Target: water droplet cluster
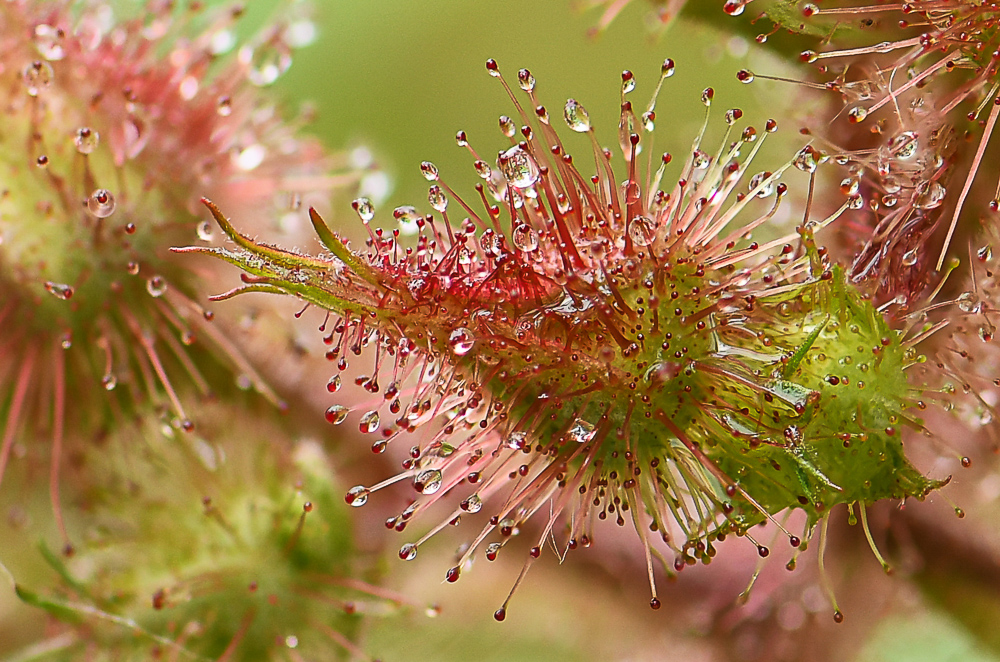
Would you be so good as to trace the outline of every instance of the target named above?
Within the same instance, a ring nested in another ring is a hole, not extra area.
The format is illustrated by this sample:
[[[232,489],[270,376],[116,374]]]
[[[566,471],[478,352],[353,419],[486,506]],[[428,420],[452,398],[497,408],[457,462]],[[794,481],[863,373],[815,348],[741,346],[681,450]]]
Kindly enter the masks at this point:
[[[914,419],[922,387],[909,384],[906,370],[922,361],[903,332],[897,332],[815,240],[815,232],[836,218],[804,222],[795,233],[761,245],[746,235],[772,217],[788,191],[782,176],[812,177],[828,157],[810,145],[775,172],[753,174],[750,162],[776,123],[736,130],[741,111],[725,113],[727,138],[714,154],[695,144],[675,183],[666,184],[664,168],[671,158],[639,158],[643,128],[626,96],[636,87],[632,72],[622,74],[621,154],[627,179],[616,182],[611,153],[592,143],[596,174],[582,173],[549,123],[532,75],[522,69],[517,78],[538,121],[522,113],[519,137],[510,118],[501,118],[501,135],[511,143],[499,151],[496,174],[478,186],[484,208],[454,227],[432,197],[446,186],[437,168],[421,167],[433,184],[430,205],[441,217],[410,212],[418,231],[414,247],[398,246],[396,235],[369,227],[376,214],[369,204],[355,204],[371,234],[365,254],[352,253],[315,212],[311,218],[323,244],[346,268],[255,243],[237,231],[216,206],[209,204],[218,223],[246,254],[196,247],[187,250],[221,256],[280,289],[324,304],[339,316],[325,340],[329,362],[341,371],[367,347],[374,356],[375,372],[356,383],[385,402],[362,412],[358,423],[376,452],[433,421],[439,421],[410,452],[400,474],[377,485],[355,487],[346,495],[350,505],[362,505],[377,491],[404,480],[411,485],[412,503],[385,525],[403,532],[419,514],[454,492],[462,501],[439,527],[478,518],[478,536],[490,561],[539,509],[549,513],[527,565],[554,534],[561,554],[591,544],[595,519],[634,524],[645,546],[661,545],[674,556],[670,574],[715,555],[714,543],[732,534],[752,538],[751,528],[789,507],[807,512],[805,529],[788,537],[795,554],[805,548],[815,528],[837,504],[924,496],[942,483],[924,477],[909,464],[897,429]],[[591,131],[584,111],[571,100],[563,113],[571,131]],[[455,582],[477,548],[471,545],[446,575]],[[411,561],[431,534],[401,547],[399,557]],[[492,59],[486,69],[513,93]],[[702,93],[708,125],[714,90]],[[255,289],[252,283],[223,296]],[[674,70],[664,65],[660,83]],[[646,114],[655,114],[655,93]],[[762,557],[771,552],[755,542]]]

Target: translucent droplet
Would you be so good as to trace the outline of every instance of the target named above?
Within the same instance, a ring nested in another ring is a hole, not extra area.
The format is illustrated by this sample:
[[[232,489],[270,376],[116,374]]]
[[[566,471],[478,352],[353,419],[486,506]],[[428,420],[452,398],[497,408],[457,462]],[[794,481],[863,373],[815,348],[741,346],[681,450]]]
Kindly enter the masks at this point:
[[[916,249],[911,249],[903,254],[902,259],[902,264],[906,266],[914,266],[917,262],[918,254]]]
[[[412,543],[406,543],[399,549],[399,556],[402,560],[411,561],[415,559],[417,555],[417,546]]]
[[[748,84],[753,82],[755,78],[755,75],[753,71],[747,69],[743,69],[737,72],[737,79],[744,84]]]
[[[429,189],[428,196],[428,200],[432,208],[441,213],[445,212],[448,205],[448,198],[438,185],[432,185]]]
[[[956,300],[958,306],[964,313],[976,313],[980,312],[982,305],[978,297],[974,292],[966,291],[959,295]]]
[[[353,507],[359,507],[363,506],[367,503],[370,493],[370,491],[365,486],[359,485],[351,488],[347,493],[345,500],[347,504]]]
[[[890,151],[897,159],[904,160],[911,159],[916,153],[918,149],[918,144],[917,133],[910,131],[906,131],[898,135],[891,140],[889,144]]]
[[[525,442],[527,437],[527,433],[522,431],[514,431],[505,439],[504,444],[508,449],[516,450],[520,450],[525,446]]]
[[[99,132],[88,127],[81,127],[75,132],[74,139],[74,143],[78,152],[82,154],[90,154],[95,150],[99,143]]]
[[[539,244],[539,240],[537,232],[532,228],[524,223],[514,228],[512,235],[512,242],[516,248],[524,252],[531,252],[537,249]]]
[[[521,69],[518,73],[518,79],[520,88],[527,92],[533,91],[535,84],[535,79],[528,69]]]
[[[341,378],[338,373],[330,378],[327,384],[327,388],[328,392],[332,393],[336,393],[340,390],[342,386],[342,382]]]
[[[127,273],[131,275],[136,275],[140,272],[140,267],[139,263],[133,261],[129,261],[126,266]]]
[[[199,239],[203,241],[210,241],[214,238],[213,226],[207,221],[202,221],[196,225],[196,232]]]
[[[331,406],[326,410],[325,415],[327,422],[336,425],[342,424],[346,419],[350,411],[349,408],[343,405],[336,404]]]
[[[628,229],[628,235],[634,244],[645,247],[651,244],[655,236],[655,226],[652,220],[644,216],[638,215],[631,220]]]
[[[256,143],[248,146],[236,153],[234,161],[237,168],[245,172],[249,172],[255,169],[261,165],[266,157],[267,151],[263,144]]]
[[[245,46],[239,52],[239,60],[248,67],[247,77],[250,82],[257,86],[267,86],[272,84],[291,67],[292,59],[289,47],[280,40],[273,40],[255,47]]]
[[[222,96],[217,100],[216,111],[219,116],[226,117],[230,116],[233,110],[232,105],[232,99],[228,96]]]
[[[461,505],[466,512],[474,514],[479,512],[482,508],[483,504],[481,499],[478,495],[474,494],[466,499]]]
[[[811,173],[815,172],[819,162],[819,155],[815,148],[808,145],[799,151],[793,161],[793,165],[801,171]]]
[[[87,207],[90,213],[99,218],[106,218],[112,215],[116,208],[116,202],[114,197],[107,189],[96,189],[90,196],[87,201]]]
[[[146,285],[147,292],[152,296],[156,298],[160,297],[165,294],[168,288],[167,281],[162,276],[154,275],[147,280]]]
[[[918,195],[913,206],[919,209],[932,209],[940,206],[943,202],[947,192],[944,186],[935,181],[930,181],[922,183],[918,188]]]
[[[585,108],[574,99],[568,99],[564,108],[564,118],[570,129],[576,132],[587,132],[591,128],[589,116]]]
[[[112,373],[107,373],[102,377],[101,382],[106,391],[111,391],[115,389],[117,385],[117,380],[116,376]]]
[[[475,343],[475,336],[468,328],[460,327],[452,331],[449,337],[449,347],[456,356],[463,356],[471,350]]]
[[[74,288],[67,284],[57,283],[50,281],[46,281],[44,285],[47,292],[48,292],[57,298],[64,300],[70,299],[74,293]]]
[[[590,441],[596,435],[596,429],[594,425],[582,419],[576,419],[569,429],[567,433],[570,440],[580,443],[584,443]]]
[[[378,413],[375,409],[371,411],[367,412],[361,417],[359,424],[359,430],[363,433],[371,433],[377,430],[380,424],[380,418]]]
[[[487,180],[491,179],[492,174],[492,170],[489,165],[485,162],[481,160],[476,160],[474,164],[477,173],[482,179]]]
[[[752,191],[768,179],[772,173],[766,172],[759,172],[752,176],[749,183],[749,190]],[[774,190],[774,185],[773,182],[767,184],[761,188],[756,195],[760,198],[766,198],[773,194]]]
[[[31,63],[24,68],[22,76],[28,92],[29,96],[37,96],[40,91],[51,85],[54,75],[51,65],[44,61],[39,60]]]
[[[883,189],[890,194],[898,193],[902,187],[899,181],[894,176],[884,176],[882,182]]]
[[[898,196],[891,194],[886,194],[881,198],[882,204],[888,207],[892,207],[896,205],[898,201]]]
[[[431,162],[427,161],[423,161],[420,165],[421,172],[425,179],[429,181],[437,181],[439,178],[439,172],[437,167]]]
[[[855,106],[848,111],[848,118],[851,123],[860,123],[868,116],[868,110],[862,106]]]
[[[982,262],[989,262],[993,258],[992,251],[992,247],[989,243],[977,249],[977,258]]]
[[[635,78],[631,71],[625,70],[622,74],[622,86],[621,93],[624,95],[632,92],[635,88],[636,83]]]
[[[363,222],[366,223],[370,222],[374,217],[375,212],[374,207],[370,199],[363,197],[354,200],[352,204],[353,207]]]
[[[508,116],[500,116],[499,121],[499,125],[502,132],[507,138],[513,137],[516,131],[515,123]]]
[[[693,151],[692,160],[692,166],[694,169],[701,170],[708,168],[711,162],[711,159],[707,153],[699,149]]]
[[[860,187],[860,182],[858,179],[849,177],[842,180],[840,184],[840,192],[846,196],[856,196]]]
[[[532,186],[537,180],[539,176],[539,168],[533,157],[524,149],[517,145],[499,154],[497,164],[501,172],[511,186],[522,189]]]
[[[416,490],[422,494],[429,495],[436,493],[442,487],[442,474],[440,470],[434,469],[430,469],[421,472],[414,478],[413,485]]]
[[[746,4],[751,0],[726,0],[723,6],[723,10],[730,16],[739,16],[744,12]]]
[[[39,24],[35,29],[35,36],[34,41],[39,54],[46,60],[55,61],[62,60],[65,56],[65,50],[63,46],[63,42],[65,35],[63,30],[47,24]]]

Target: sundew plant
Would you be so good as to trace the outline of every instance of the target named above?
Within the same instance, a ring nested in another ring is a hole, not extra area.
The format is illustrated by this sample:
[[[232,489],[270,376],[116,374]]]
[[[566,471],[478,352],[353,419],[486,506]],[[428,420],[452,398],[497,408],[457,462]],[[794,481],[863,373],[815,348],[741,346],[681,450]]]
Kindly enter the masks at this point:
[[[482,44],[459,46],[462,78],[491,84],[482,95],[452,84],[433,104],[491,119],[489,132],[425,126],[452,135],[465,163],[457,173],[432,151],[397,178],[404,192],[419,181],[425,192],[383,203],[378,187],[313,208],[297,197],[271,226],[238,193],[184,190],[200,200],[198,234],[156,248],[156,261],[193,283],[145,334],[128,312],[114,343],[141,349],[127,360],[146,372],[153,402],[128,404],[170,443],[143,436],[130,451],[125,418],[112,413],[96,438],[78,440],[69,502],[81,512],[74,526],[63,523],[59,487],[67,377],[57,348],[48,387],[31,391],[41,333],[14,335],[29,351],[10,367],[3,458],[16,456],[21,428],[52,437],[47,488],[64,544],[76,536],[88,545],[41,553],[57,584],[11,578],[17,596],[61,625],[14,660],[86,651],[97,659],[152,653],[212,659],[416,656],[446,639],[466,651],[502,636],[507,652],[556,624],[574,594],[595,624],[570,638],[567,655],[642,656],[682,641],[708,659],[873,659],[928,636],[962,651],[1000,649],[982,616],[1000,608],[991,592],[995,466],[995,330],[997,175],[990,143],[1000,109],[998,10],[982,2],[639,2],[592,6],[574,28],[582,52],[623,36],[647,42],[634,61],[579,91],[534,66],[568,57],[560,48],[506,48],[532,31],[498,21]],[[246,328],[265,311],[299,301],[263,358],[216,331],[214,344],[244,382],[255,364],[301,366],[297,388],[279,396],[254,376],[258,391],[295,404],[279,434],[251,434],[245,449],[233,441],[236,424],[272,415],[223,389],[206,432],[188,420],[184,398],[204,399],[201,361],[168,333],[182,307],[196,312],[207,301]],[[284,72],[289,24],[280,21],[241,62],[250,76]],[[372,128],[386,109],[410,112],[420,103],[382,104],[362,89],[360,134],[378,150],[392,139]],[[73,284],[46,279],[45,290],[60,304],[70,301],[94,271],[82,269]],[[42,97],[49,71],[41,59],[22,70],[28,98]],[[167,345],[194,386],[175,387],[153,346]],[[399,606],[438,600],[444,619],[418,620]],[[158,553],[173,531],[194,546],[188,555]],[[122,463],[101,460],[104,435],[124,450]],[[213,94],[213,123],[231,115],[229,96]],[[148,564],[129,567],[129,548],[143,539]],[[275,146],[292,167],[302,144],[290,140]],[[144,283],[154,300],[172,291],[160,279]],[[236,167],[255,155],[245,146],[227,151]],[[633,635],[601,633],[622,616]],[[157,496],[155,465],[175,488]],[[386,572],[411,598],[378,586]],[[16,320],[29,299],[18,293],[8,307]],[[271,189],[297,188],[278,168]],[[309,175],[331,166],[310,152]],[[319,104],[317,128],[337,123]],[[729,64],[718,74],[701,65],[715,58]],[[15,484],[33,485],[26,461]],[[683,26],[691,27],[690,48],[678,44]],[[306,176],[311,184],[355,179]],[[907,635],[906,619],[924,619]]]

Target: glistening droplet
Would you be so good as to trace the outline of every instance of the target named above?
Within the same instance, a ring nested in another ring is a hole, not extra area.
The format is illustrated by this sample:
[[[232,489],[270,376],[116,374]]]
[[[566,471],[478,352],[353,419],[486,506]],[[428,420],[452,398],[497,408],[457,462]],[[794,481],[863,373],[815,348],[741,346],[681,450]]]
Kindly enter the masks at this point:
[[[530,187],[537,181],[539,174],[539,168],[533,157],[525,150],[516,144],[511,148],[499,154],[497,164],[501,172],[511,186],[522,189]]]
[[[75,133],[74,138],[74,143],[79,154],[90,154],[95,150],[99,143],[99,133],[95,130],[88,127],[79,127]]]
[[[377,430],[380,424],[380,418],[378,413],[375,409],[371,411],[367,412],[361,417],[359,424],[359,430],[363,433],[371,433]]]
[[[367,488],[361,485],[359,485],[350,489],[345,496],[345,500],[347,504],[353,507],[360,507],[366,504],[368,500],[370,492]]]
[[[414,478],[413,483],[414,489],[425,495],[430,495],[435,493],[442,487],[442,474],[440,470],[434,469],[430,469],[421,472]]]
[[[345,406],[336,404],[331,406],[326,410],[325,415],[326,421],[337,426],[346,420],[350,410]]]
[[[585,108],[574,99],[568,99],[564,108],[564,119],[571,130],[582,133],[590,130],[591,126],[589,116]]]
[[[90,196],[87,201],[87,207],[90,213],[99,218],[106,218],[112,215],[116,208],[116,202],[114,196],[106,189],[96,189]]]
[[[451,332],[449,336],[449,347],[456,356],[463,356],[471,350],[475,343],[475,336],[468,328],[460,327]]]
[[[165,294],[168,288],[167,281],[162,276],[154,275],[147,280],[146,285],[147,292],[152,296],[156,298],[160,297]]]

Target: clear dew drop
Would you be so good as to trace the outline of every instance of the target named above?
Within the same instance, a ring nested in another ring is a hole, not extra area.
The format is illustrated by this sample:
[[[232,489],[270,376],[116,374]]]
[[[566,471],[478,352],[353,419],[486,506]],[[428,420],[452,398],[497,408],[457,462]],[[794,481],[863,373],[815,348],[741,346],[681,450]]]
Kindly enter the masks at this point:
[[[350,411],[348,407],[336,403],[328,408],[325,413],[325,417],[328,422],[334,425],[341,425],[346,419]]]
[[[919,146],[917,134],[912,131],[905,131],[896,136],[890,141],[889,146],[890,151],[897,159],[904,160],[908,160],[915,156]]]
[[[882,180],[882,186],[886,193],[891,194],[897,193],[901,190],[902,186],[898,179],[892,176],[885,176]]]
[[[339,391],[342,387],[342,379],[338,373],[330,378],[327,384],[327,390],[331,393],[335,393]]]
[[[589,115],[584,107],[574,99],[568,99],[564,108],[564,119],[571,130],[582,133],[589,131],[591,127]]]
[[[982,306],[982,304],[975,292],[967,291],[959,295],[956,300],[959,309],[966,313],[980,313]]]
[[[376,409],[365,413],[361,418],[359,422],[359,430],[363,433],[373,433],[380,427],[380,418]]]
[[[987,244],[979,248],[976,253],[979,261],[983,262],[987,262],[991,261],[993,257],[992,248],[991,244]]]
[[[524,223],[514,228],[512,235],[512,243],[518,249],[524,252],[531,252],[537,250],[539,243],[538,233],[532,228]]]
[[[596,433],[596,429],[594,425],[582,419],[576,419],[569,429],[567,433],[570,440],[580,443],[584,443],[592,440]]]
[[[348,491],[345,499],[348,504],[353,507],[359,507],[363,506],[367,503],[370,493],[370,491],[365,486],[360,485],[353,487]]]
[[[245,46],[239,51],[239,60],[248,67],[247,72],[247,79],[254,85],[261,87],[271,85],[288,70],[292,62],[291,52],[288,45],[276,39],[255,47]]]
[[[35,27],[34,43],[39,53],[45,60],[54,61],[62,60],[66,54],[63,45],[65,34],[63,30],[47,24],[40,24]]]
[[[74,134],[74,144],[79,154],[91,154],[97,147],[99,143],[99,133],[95,130],[89,127],[79,127]]]
[[[159,275],[154,275],[147,280],[146,287],[148,293],[155,298],[159,298],[165,294],[168,288],[166,279]]]
[[[406,543],[399,549],[399,558],[405,561],[411,561],[415,559],[417,555],[417,546],[412,543]]]
[[[130,275],[136,275],[140,272],[140,267],[139,263],[133,261],[129,261],[126,266],[127,273]]]
[[[471,495],[461,504],[463,509],[467,512],[472,514],[477,513],[482,509],[483,504],[481,498],[476,494]]]
[[[771,175],[771,173],[765,172],[759,172],[752,176],[749,183],[748,188],[751,192],[768,179]],[[766,198],[773,194],[774,190],[774,186],[773,182],[765,185],[756,194],[758,198]]]
[[[441,488],[443,476],[440,470],[434,469],[430,469],[421,472],[415,476],[413,483],[414,489],[425,495],[430,495],[435,493]]]
[[[882,204],[887,207],[891,207],[895,206],[898,202],[898,197],[893,194],[887,194],[881,197]]]
[[[423,161],[420,165],[420,169],[423,176],[427,181],[437,181],[439,178],[439,172],[437,167],[431,162],[427,161]]]
[[[628,229],[628,234],[633,243],[639,246],[649,246],[652,242],[655,236],[655,226],[652,220],[644,216],[638,215],[631,220]]]
[[[523,431],[514,431],[503,441],[506,448],[513,450],[521,450],[525,445],[527,437],[527,433]]]
[[[353,207],[363,222],[366,223],[370,222],[374,218],[375,212],[374,207],[370,199],[362,197],[354,200],[352,204]]]
[[[517,144],[511,148],[499,154],[497,164],[501,172],[511,186],[521,189],[531,187],[539,178],[539,168],[533,157]]]
[[[725,13],[731,16],[740,16],[744,11],[746,6],[750,0],[726,0],[723,6]]]
[[[492,175],[492,170],[489,165],[485,162],[481,160],[476,160],[474,164],[475,169],[479,177],[485,180],[489,180]]]
[[[448,204],[448,199],[446,195],[442,190],[441,187],[435,184],[429,188],[428,196],[428,200],[431,207],[440,213],[444,213],[446,211]]]
[[[112,373],[107,373],[102,377],[101,382],[105,390],[110,391],[114,390],[117,385],[117,377]]]
[[[501,131],[506,137],[510,138],[514,136],[516,131],[515,123],[507,116],[504,115],[499,117],[499,124]]]
[[[815,149],[807,145],[798,152],[793,160],[793,165],[798,169],[804,172],[811,173],[815,172],[819,161],[817,157],[818,155]]]
[[[704,170],[710,165],[711,159],[707,153],[699,149],[695,149],[692,155],[692,168],[699,170]]]
[[[217,99],[216,110],[217,114],[222,117],[227,117],[231,115],[233,111],[232,102],[231,98],[228,96],[222,96]]]
[[[518,79],[519,85],[523,91],[528,92],[533,91],[536,83],[535,79],[528,69],[521,69],[518,73]]]
[[[622,87],[621,91],[622,95],[628,94],[634,90],[636,85],[635,77],[631,72],[626,70],[622,75]]]
[[[855,106],[848,111],[848,118],[851,123],[859,123],[865,120],[868,114],[868,110],[862,106]]]
[[[214,238],[213,226],[207,221],[202,221],[196,225],[196,232],[199,239],[203,241],[210,241]]]
[[[63,300],[68,300],[74,295],[74,288],[67,284],[56,283],[51,281],[46,281],[44,284],[45,290],[57,298]]]
[[[916,249],[911,249],[903,254],[902,259],[902,264],[906,266],[912,266],[916,264],[918,256]]]
[[[87,207],[89,212],[97,218],[106,218],[112,215],[116,208],[116,202],[112,193],[106,189],[96,189],[89,197],[87,201]]]
[[[52,66],[47,62],[39,60],[31,63],[26,66],[21,74],[28,94],[33,97],[38,95],[40,91],[50,86],[54,77],[54,72]]]
[[[939,207],[943,202],[947,192],[945,187],[936,181],[930,181],[922,183],[918,188],[918,195],[913,207],[920,209],[933,209]]]
[[[457,356],[463,356],[471,350],[475,343],[475,336],[468,328],[460,327],[454,330],[450,333],[448,343],[453,353]]]

